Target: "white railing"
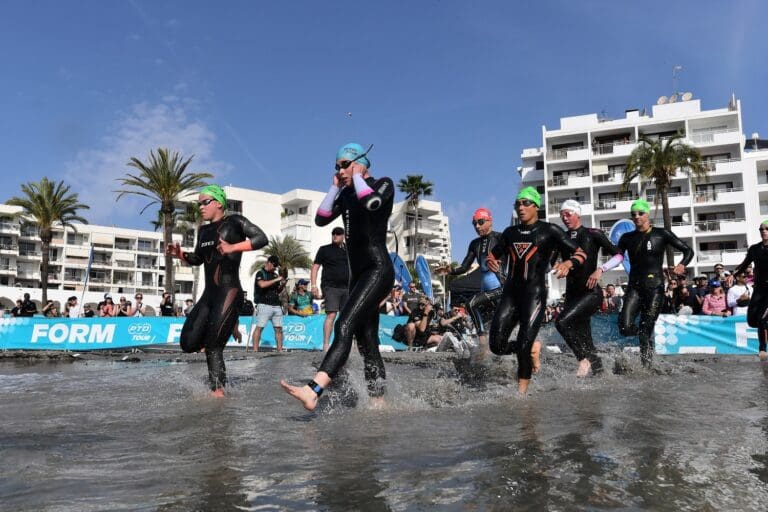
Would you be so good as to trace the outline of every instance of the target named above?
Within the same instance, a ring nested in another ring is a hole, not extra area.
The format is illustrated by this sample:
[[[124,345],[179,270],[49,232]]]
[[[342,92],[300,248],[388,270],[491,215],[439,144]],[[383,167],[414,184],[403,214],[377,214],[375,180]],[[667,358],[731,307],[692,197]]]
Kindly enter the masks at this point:
[[[614,147],[627,145],[636,143],[632,141],[627,138],[627,139],[604,143],[597,144],[592,146],[593,150],[593,155],[597,155],[612,154],[614,151]]]
[[[726,223],[745,222],[746,218],[733,218],[731,219],[719,219],[715,220],[699,221],[695,223],[695,227],[697,232],[702,232],[721,231],[721,224]]]
[[[694,199],[695,203],[700,203],[709,202],[717,200],[719,194],[723,193],[736,192],[742,192],[744,188],[740,187],[734,187],[734,188],[700,191],[695,192]]]
[[[737,158],[721,158],[723,159],[718,159],[702,160],[702,165],[707,168],[711,172],[715,172],[717,164],[724,163],[728,163],[737,162],[741,160]]]
[[[722,262],[725,254],[729,254],[742,253],[746,251],[742,249],[722,249],[724,250],[704,251],[697,251],[696,254],[698,262]]]
[[[293,214],[291,215],[287,215],[281,218],[281,224],[287,224],[293,222],[297,222],[312,223],[313,219],[313,216],[306,214]]]
[[[738,129],[734,128],[725,128],[727,129],[722,129],[704,130],[693,133],[688,137],[693,143],[698,144],[709,143],[714,142],[715,135],[718,134],[738,132]]]

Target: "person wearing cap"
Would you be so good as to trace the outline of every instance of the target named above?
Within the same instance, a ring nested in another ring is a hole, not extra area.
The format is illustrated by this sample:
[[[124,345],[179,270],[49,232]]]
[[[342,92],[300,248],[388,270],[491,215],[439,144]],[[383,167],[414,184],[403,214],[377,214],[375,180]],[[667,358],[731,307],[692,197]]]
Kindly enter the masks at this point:
[[[211,396],[223,397],[227,380],[223,354],[225,345],[238,325],[238,311],[244,296],[239,278],[239,270],[242,252],[257,250],[267,245],[268,241],[263,231],[243,216],[226,212],[227,200],[225,191],[217,185],[208,185],[200,190],[197,201],[202,220],[207,223],[199,227],[196,246],[193,252],[183,251],[178,243],[171,244],[165,249],[167,254],[189,265],[204,265],[205,285],[203,293],[185,319],[180,336],[180,346],[185,353],[205,351]]]
[[[518,354],[518,393],[526,393],[533,371],[538,368],[540,343],[534,343],[544,318],[547,301],[546,277],[556,251],[569,251],[573,255],[563,262],[554,265],[553,270],[559,278],[567,276],[571,268],[583,265],[586,259],[585,252],[556,225],[538,219],[538,210],[541,205],[541,196],[534,187],[525,187],[517,195],[514,208],[520,223],[506,228],[495,247],[490,252],[487,259],[488,268],[495,273],[500,270],[500,259],[507,254],[510,260],[508,276],[503,288],[503,293],[495,312],[489,332],[489,345],[492,352],[497,355]],[[512,331],[519,324],[516,340],[509,341]]]
[[[746,273],[744,272],[734,273],[735,284],[729,288],[726,295],[727,299],[727,304],[734,316],[742,316],[747,314],[748,310],[748,306],[754,287],[746,282]]]
[[[669,246],[683,253],[683,260],[672,269],[674,276],[685,273],[685,268],[694,256],[694,251],[673,233],[665,229],[651,226],[649,203],[641,198],[632,203],[630,210],[635,229],[622,235],[617,244],[621,252],[628,255],[630,266],[628,287],[619,316],[619,331],[624,336],[639,336],[641,363],[648,368],[652,363],[654,348],[653,335],[655,324],[664,302],[664,275],[662,267],[666,250]],[[640,316],[639,326],[635,321]]]
[[[704,315],[725,317],[732,315],[727,305],[727,300],[723,290],[722,283],[718,280],[714,279],[709,282],[710,293],[705,296],[702,306],[702,312]]]
[[[622,264],[623,255],[601,230],[584,227],[581,221],[581,206],[578,201],[570,199],[562,203],[560,210],[561,220],[567,229],[567,237],[585,252],[586,258],[584,263],[568,273],[566,280],[565,303],[555,322],[555,327],[572,350],[579,363],[577,377],[586,377],[591,370],[594,375],[603,371],[602,363],[593,343],[591,327],[591,317],[600,309],[603,299],[603,293],[599,283],[603,273]],[[598,266],[597,261],[601,248],[603,253],[612,256],[605,264]],[[570,259],[574,254],[569,248],[560,251],[562,262]]]
[[[312,296],[307,289],[309,281],[305,279],[299,279],[295,290],[290,296],[288,304],[288,310],[289,314],[304,317],[313,315],[312,300]]]
[[[252,337],[254,351],[258,352],[263,329],[271,322],[274,330],[276,342],[276,351],[281,352],[283,343],[283,312],[280,295],[284,289],[287,281],[284,275],[278,273],[280,262],[277,256],[271,255],[267,260],[262,268],[256,272],[254,288],[254,300],[255,308],[253,320],[254,327]]]
[[[326,315],[323,326],[323,351],[327,351],[330,345],[330,339],[337,313],[342,309],[347,300],[349,292],[349,267],[343,227],[334,227],[332,231],[332,242],[319,248],[315,256],[310,275],[311,292],[315,299],[324,298],[326,306]],[[321,287],[317,287],[317,274],[322,267]]]
[[[315,218],[315,223],[322,227],[330,224],[341,215],[343,221],[350,272],[349,298],[340,311],[334,329],[334,340],[313,379],[303,386],[292,386],[282,379],[281,384],[286,392],[301,402],[306,409],[314,410],[323,391],[337,375],[348,359],[354,338],[363,359],[364,373],[369,396],[374,404],[379,405],[384,394],[385,368],[379,350],[379,319],[378,306],[390,291],[394,281],[394,270],[386,245],[388,222],[393,206],[395,188],[391,178],[374,179],[369,173],[371,163],[367,156],[368,151],[357,143],[345,144],[337,153],[335,170],[330,190],[319,206]]]
[[[761,240],[748,248],[745,258],[734,270],[734,274],[745,272],[754,263],[754,275],[752,295],[749,302],[747,313],[747,321],[749,326],[758,329],[759,354],[760,360],[768,360],[768,353],[766,349],[766,339],[768,335],[768,218],[760,223],[759,230]]]
[[[473,322],[478,335],[478,345],[477,356],[482,357],[488,353],[488,329],[489,321],[502,294],[502,286],[506,276],[507,258],[506,254],[501,257],[505,258],[500,264],[500,272],[494,272],[489,269],[486,261],[489,253],[498,243],[501,236],[499,232],[493,230],[493,219],[490,210],[481,207],[473,213],[472,224],[478,236],[470,242],[466,256],[458,267],[451,268],[447,266],[440,267],[436,270],[439,275],[461,275],[470,271],[476,261],[481,273],[480,292],[473,295],[467,305],[467,310]]]

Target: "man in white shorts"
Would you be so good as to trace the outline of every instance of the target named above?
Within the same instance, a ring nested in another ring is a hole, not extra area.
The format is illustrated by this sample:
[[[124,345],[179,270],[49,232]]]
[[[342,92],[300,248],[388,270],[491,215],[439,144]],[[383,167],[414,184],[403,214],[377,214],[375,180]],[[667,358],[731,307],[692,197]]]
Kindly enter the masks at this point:
[[[254,329],[252,338],[254,351],[258,351],[263,328],[271,321],[275,332],[276,344],[276,350],[281,353],[283,342],[283,313],[280,301],[280,293],[285,286],[286,280],[278,274],[279,260],[276,256],[270,256],[264,266],[256,274],[254,292],[255,309],[253,319]]]

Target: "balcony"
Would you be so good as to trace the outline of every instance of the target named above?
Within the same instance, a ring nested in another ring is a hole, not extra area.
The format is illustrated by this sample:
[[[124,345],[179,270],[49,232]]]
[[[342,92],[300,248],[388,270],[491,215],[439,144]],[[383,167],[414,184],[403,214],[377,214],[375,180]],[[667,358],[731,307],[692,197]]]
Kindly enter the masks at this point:
[[[26,269],[17,268],[17,277],[27,279],[40,279],[41,276],[39,271],[28,270]]]
[[[314,220],[314,216],[307,214],[293,214],[291,215],[287,215],[281,218],[281,229],[292,226],[297,224],[304,225],[312,225]]]
[[[37,229],[35,228],[22,227],[20,230],[20,237],[23,238],[35,239],[39,238],[39,233]]]
[[[708,205],[713,203],[724,204],[746,204],[746,196],[742,187],[735,187],[721,190],[715,190],[697,191],[694,195],[694,206]]]
[[[722,263],[726,266],[735,266],[741,263],[746,255],[746,249],[725,249],[727,250],[705,251],[697,251],[696,254],[697,262],[705,264],[711,264]]]
[[[570,198],[564,198],[560,199],[554,199],[548,202],[550,216],[554,215],[559,217],[559,209],[562,204],[565,200]],[[592,214],[594,209],[592,203],[588,202],[582,202],[577,199],[579,201],[581,208],[581,216]]]
[[[14,234],[19,235],[20,233],[20,226],[18,223],[6,222],[0,222],[0,233]]]
[[[442,235],[442,227],[441,222],[430,220],[420,220],[417,225],[419,234],[432,235],[438,237]],[[411,219],[405,223],[403,230],[403,234],[407,235],[411,235],[415,234],[415,229],[416,225]]]
[[[42,253],[41,251],[31,250],[19,250],[18,255],[20,256],[18,257],[29,258],[40,258],[42,257]]]
[[[734,158],[724,158],[722,159],[708,160],[702,161],[702,165],[708,170],[710,176],[714,175],[737,174],[741,174],[743,166],[740,159]]]
[[[592,151],[593,159],[597,159],[603,157],[627,157],[638,145],[634,142],[628,141],[618,141],[594,145],[593,144]]]
[[[687,210],[691,204],[691,194],[687,191],[678,192],[668,193],[668,201],[670,209],[679,208],[683,208]],[[646,199],[653,207],[655,199],[655,194],[646,194]],[[659,202],[659,207],[661,210],[661,202]]]
[[[0,274],[15,274],[17,270],[17,268],[15,265],[7,264],[0,264]]]
[[[10,253],[17,254],[18,248],[18,246],[14,244],[0,244],[0,253]]]
[[[588,150],[585,146],[580,148],[570,148],[556,149],[547,151],[547,159],[551,161],[569,161],[588,160],[589,156]]]
[[[742,140],[742,136],[738,129],[734,128],[728,128],[724,129],[710,130],[690,134],[688,140],[692,143],[698,145],[712,145],[741,144]]]
[[[584,171],[572,172],[556,175],[547,181],[547,186],[554,188],[558,187],[579,188],[588,188],[591,184],[592,181],[586,168]]]
[[[622,184],[624,179],[624,173],[616,172],[610,172],[607,174],[600,174],[592,176],[592,181],[593,185],[597,186],[602,185],[611,185]]]
[[[743,218],[735,218],[733,219],[724,219],[701,221],[695,223],[695,230],[697,235],[718,234],[745,233],[747,230],[746,220]]]

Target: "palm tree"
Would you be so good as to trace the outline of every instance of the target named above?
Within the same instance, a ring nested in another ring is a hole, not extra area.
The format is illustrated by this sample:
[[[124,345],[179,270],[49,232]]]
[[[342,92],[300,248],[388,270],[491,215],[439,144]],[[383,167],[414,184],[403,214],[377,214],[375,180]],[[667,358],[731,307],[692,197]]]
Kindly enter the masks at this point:
[[[87,220],[77,214],[79,209],[89,209],[88,205],[79,203],[78,193],[70,193],[70,187],[62,181],[55,183],[45,177],[39,182],[30,182],[22,185],[21,189],[24,195],[20,197],[16,196],[8,200],[6,204],[21,207],[22,211],[16,216],[37,227],[41,243],[42,258],[41,269],[42,304],[47,303],[48,272],[50,244],[53,237],[53,226],[59,225],[65,228],[69,227],[78,232],[72,222],[87,224]]]
[[[638,147],[634,149],[628,158],[622,188],[623,193],[627,191],[630,183],[635,177],[639,177],[643,190],[647,182],[652,182],[655,186],[656,192],[653,203],[662,205],[663,222],[664,228],[671,231],[671,218],[669,208],[668,194],[671,183],[679,171],[696,180],[708,180],[709,168],[702,163],[701,155],[698,149],[683,142],[684,136],[681,132],[665,139],[651,139],[645,136],[640,137]],[[674,265],[672,247],[667,246],[666,253],[669,267]]]
[[[411,254],[410,258],[411,262],[415,261],[416,253],[416,247],[418,239],[418,212],[419,202],[421,197],[428,197],[432,195],[433,191],[433,183],[428,181],[424,181],[423,175],[406,175],[406,177],[401,179],[398,184],[398,189],[402,192],[406,194],[406,200],[411,208],[412,207],[414,214],[414,234],[411,245]]]
[[[187,168],[193,157],[183,160],[176,151],[171,155],[167,148],[158,148],[157,153],[150,151],[149,160],[146,164],[137,158],[132,157],[127,165],[138,169],[138,174],[128,174],[127,178],[117,179],[126,189],[117,190],[117,200],[127,194],[142,196],[151,200],[140,212],[141,215],[152,204],[159,204],[161,213],[163,217],[163,236],[164,246],[168,247],[172,242],[172,235],[176,205],[182,196],[189,194],[205,185],[207,179],[212,178],[213,174],[187,172]],[[165,272],[164,281],[166,290],[174,291],[174,283],[172,257],[165,255]]]
[[[277,256],[280,262],[281,268],[286,271],[298,269],[310,269],[313,263],[308,253],[296,239],[290,236],[285,236],[282,240],[276,236],[272,236],[267,246],[263,249],[264,255],[259,257],[250,268],[250,274],[255,274],[263,264],[267,257],[272,256]]]

